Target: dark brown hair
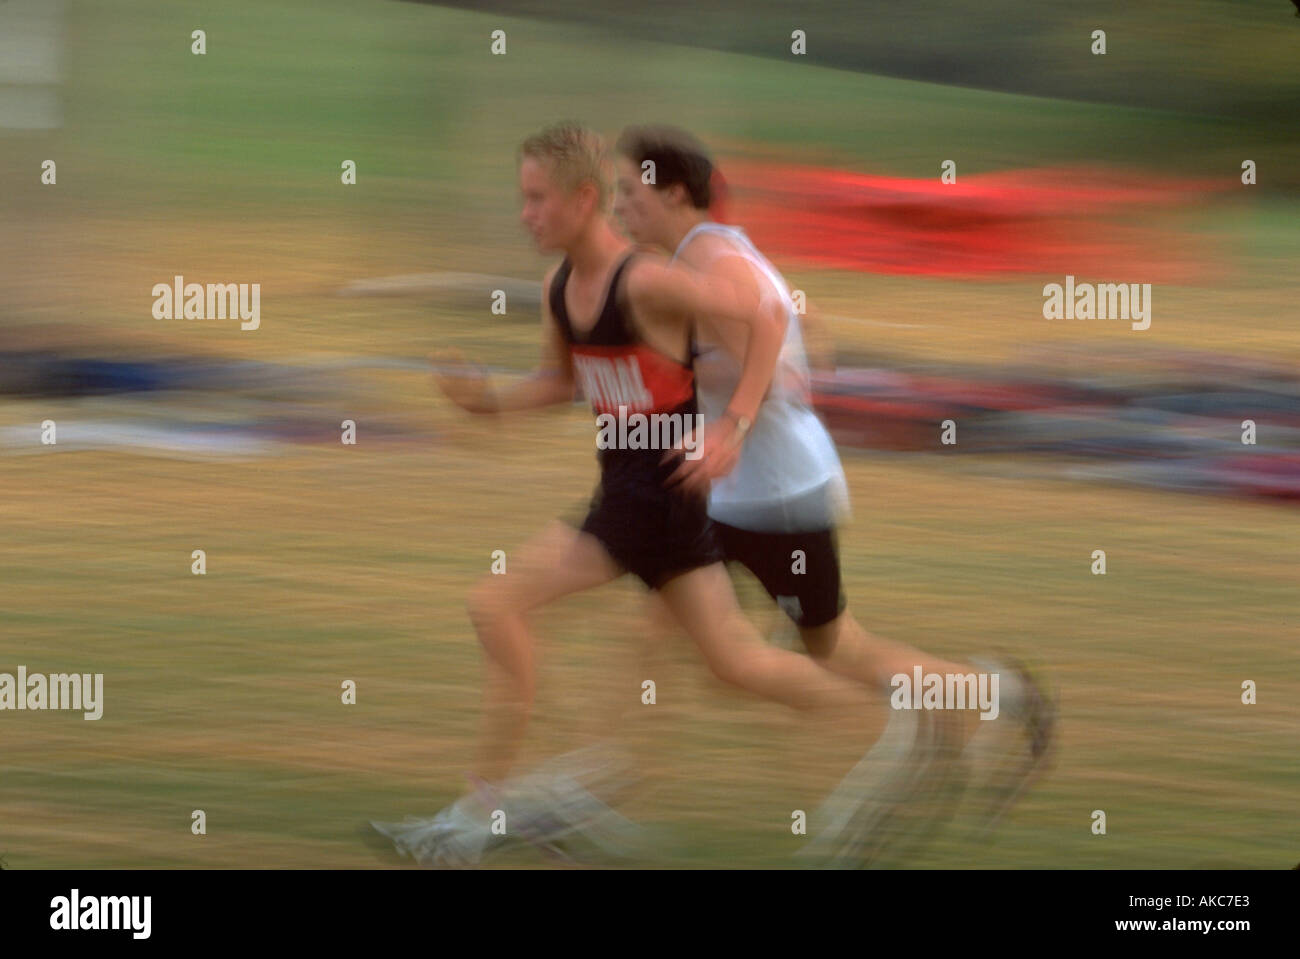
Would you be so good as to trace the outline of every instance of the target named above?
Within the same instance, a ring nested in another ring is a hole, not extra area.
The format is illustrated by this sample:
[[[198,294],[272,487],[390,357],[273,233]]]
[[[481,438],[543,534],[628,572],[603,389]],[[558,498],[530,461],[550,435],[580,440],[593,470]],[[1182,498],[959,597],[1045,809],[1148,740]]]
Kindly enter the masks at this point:
[[[656,189],[665,189],[676,183],[682,184],[695,208],[707,209],[713,200],[712,177],[714,170],[712,160],[704,146],[690,133],[675,127],[658,125],[628,127],[621,134],[616,146],[617,152],[631,160],[640,168],[648,160],[654,163]]]

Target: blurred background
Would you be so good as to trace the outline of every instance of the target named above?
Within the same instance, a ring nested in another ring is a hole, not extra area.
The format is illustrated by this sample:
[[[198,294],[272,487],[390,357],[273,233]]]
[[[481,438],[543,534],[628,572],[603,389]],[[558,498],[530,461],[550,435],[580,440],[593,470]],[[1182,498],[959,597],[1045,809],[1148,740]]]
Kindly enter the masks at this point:
[[[222,2],[8,0],[0,19],[0,670],[103,672],[104,719],[30,712],[0,715],[0,853],[11,867],[346,867],[378,864],[354,836],[364,819],[431,814],[463,791],[478,723],[482,663],[463,602],[491,558],[584,501],[597,477],[589,412],[581,406],[486,427],[432,394],[425,355],[456,346],[505,377],[526,372],[538,354],[538,281],[551,262],[533,251],[517,222],[516,145],[546,122],[571,116],[613,137],[625,123],[668,122],[695,131],[714,151],[729,188],[719,215],[741,225],[826,318],[837,365],[817,378],[817,403],[841,442],[855,513],[840,540],[849,605],[867,629],[955,658],[1007,647],[1047,666],[1063,695],[1062,758],[987,846],[941,836],[914,858],[916,867],[1291,867],[1300,856],[1296,584],[1300,485],[1300,230],[1300,20],[1288,0],[1060,3],[652,3]],[[658,656],[659,705],[640,706],[641,597],[629,581],[544,612],[541,692],[527,754],[538,759],[588,742],[617,717],[645,755],[650,779],[626,811],[672,830],[669,866],[788,866],[791,809],[811,809],[863,751],[878,716],[858,736],[720,687],[684,641]],[[1045,320],[1043,286],[1076,282],[1152,284],[1150,329],[1113,319]],[[260,328],[243,332],[238,319],[155,319],[152,288],[184,282],[260,284]],[[781,621],[754,583],[741,581],[742,601],[767,631]],[[190,835],[191,810],[207,811],[208,835]],[[1090,834],[1092,810],[1107,811],[1108,836]],[[539,864],[526,849],[501,858],[505,867]],[[943,420],[957,423],[957,445],[937,443]],[[340,705],[340,683],[357,682],[357,705]],[[1107,551],[1107,575],[1091,575],[1092,550]],[[192,550],[206,550],[207,575],[191,575]],[[1258,705],[1240,704],[1243,681],[1258,683]],[[342,421],[356,421],[356,445],[340,443]],[[495,289],[508,292],[507,314],[490,312]],[[57,423],[57,445],[41,443],[43,421]]]

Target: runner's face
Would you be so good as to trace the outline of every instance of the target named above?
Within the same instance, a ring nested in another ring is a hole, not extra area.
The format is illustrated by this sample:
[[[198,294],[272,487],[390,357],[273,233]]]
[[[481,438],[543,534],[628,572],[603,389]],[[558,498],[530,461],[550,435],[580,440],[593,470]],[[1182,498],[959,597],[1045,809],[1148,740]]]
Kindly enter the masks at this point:
[[[615,211],[629,237],[636,242],[663,245],[664,228],[666,209],[663,195],[653,187],[643,182],[640,170],[633,160],[621,156],[618,161],[618,178]]]
[[[580,230],[584,206],[584,190],[569,191],[554,179],[547,163],[532,157],[524,157],[520,164],[519,173],[522,206],[520,220],[531,235],[539,252],[552,252],[564,250]]]

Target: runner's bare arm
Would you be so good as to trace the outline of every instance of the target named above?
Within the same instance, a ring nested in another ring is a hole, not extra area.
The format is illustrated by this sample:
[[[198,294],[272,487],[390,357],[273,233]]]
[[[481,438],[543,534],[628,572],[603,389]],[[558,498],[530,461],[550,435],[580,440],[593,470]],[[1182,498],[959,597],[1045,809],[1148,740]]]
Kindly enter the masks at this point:
[[[492,389],[485,374],[480,369],[467,365],[455,352],[443,352],[429,357],[435,366],[434,376],[438,386],[448,397],[468,412],[485,414],[528,410],[572,401],[574,394],[573,368],[567,347],[549,308],[548,293],[557,268],[553,267],[547,274],[543,282],[541,353],[537,369],[529,376],[510,385],[498,393]]]
[[[628,275],[628,293],[640,315],[650,314],[684,316],[692,322],[707,316],[710,322],[741,325],[747,333],[747,344],[740,378],[727,409],[734,418],[752,421],[770,384],[785,334],[785,313],[776,299],[761,303],[757,284],[744,262],[730,256],[731,264],[719,261],[709,275],[680,265],[669,266],[640,257]]]

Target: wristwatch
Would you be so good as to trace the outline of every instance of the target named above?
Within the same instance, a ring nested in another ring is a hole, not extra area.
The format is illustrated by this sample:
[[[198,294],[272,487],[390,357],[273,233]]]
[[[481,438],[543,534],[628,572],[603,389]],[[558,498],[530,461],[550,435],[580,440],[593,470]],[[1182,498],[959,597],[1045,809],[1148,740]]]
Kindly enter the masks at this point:
[[[751,427],[752,423],[749,417],[737,414],[728,409],[724,413],[724,417],[732,418],[735,422],[735,430],[732,436],[731,441],[733,445],[737,445],[741,444]]]

